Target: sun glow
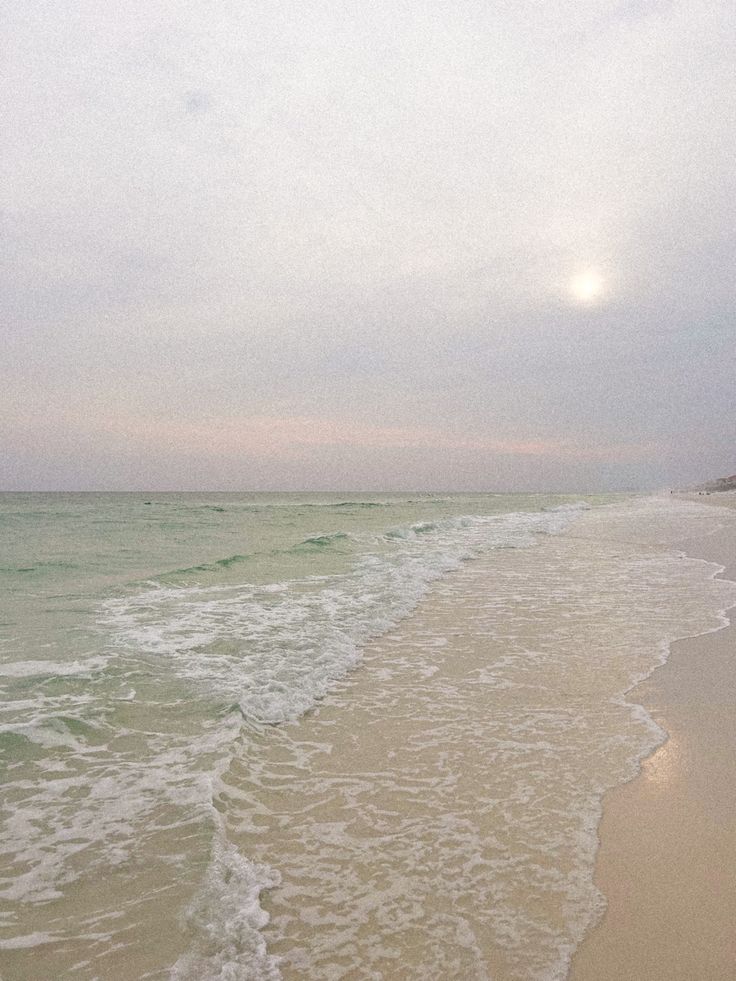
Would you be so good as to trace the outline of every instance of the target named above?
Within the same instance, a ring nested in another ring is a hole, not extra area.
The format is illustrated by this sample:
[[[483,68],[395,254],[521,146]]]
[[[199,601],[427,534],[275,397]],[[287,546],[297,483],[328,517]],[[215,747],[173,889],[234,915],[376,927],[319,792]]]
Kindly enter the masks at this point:
[[[576,273],[570,280],[568,286],[569,295],[574,302],[581,305],[591,306],[601,302],[606,296],[606,281],[598,270],[593,268],[587,268]]]

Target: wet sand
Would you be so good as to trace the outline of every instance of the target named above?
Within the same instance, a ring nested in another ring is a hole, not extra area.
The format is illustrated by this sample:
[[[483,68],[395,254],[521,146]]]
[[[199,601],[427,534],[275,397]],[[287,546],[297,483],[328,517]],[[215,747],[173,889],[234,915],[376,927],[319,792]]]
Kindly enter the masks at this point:
[[[590,932],[573,959],[569,981],[725,981],[736,976],[736,651],[736,607],[730,613],[732,625],[714,633],[673,643],[669,661],[631,694],[671,736],[645,763],[638,778],[606,794],[595,880],[609,902],[603,920]],[[736,579],[736,534],[733,530],[700,540],[681,543],[686,553],[725,565],[724,578]],[[736,495],[719,499],[696,497],[699,503],[736,507]]]

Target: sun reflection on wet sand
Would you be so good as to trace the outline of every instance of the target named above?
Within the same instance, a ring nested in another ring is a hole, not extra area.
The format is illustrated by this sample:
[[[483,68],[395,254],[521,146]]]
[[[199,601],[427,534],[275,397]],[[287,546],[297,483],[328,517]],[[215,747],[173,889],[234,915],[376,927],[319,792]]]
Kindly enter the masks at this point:
[[[643,763],[642,776],[651,790],[660,793],[671,793],[682,780],[685,767],[685,757],[684,748],[677,733],[671,733],[664,743]]]

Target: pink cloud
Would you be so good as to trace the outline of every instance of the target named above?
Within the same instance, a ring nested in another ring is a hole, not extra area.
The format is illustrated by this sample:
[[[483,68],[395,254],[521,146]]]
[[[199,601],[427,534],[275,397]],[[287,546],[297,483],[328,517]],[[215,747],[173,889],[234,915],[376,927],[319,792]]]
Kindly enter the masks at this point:
[[[467,450],[500,455],[580,460],[637,460],[651,455],[655,447],[639,444],[605,444],[566,439],[562,440],[496,438],[429,427],[399,427],[367,424],[349,420],[308,416],[255,415],[237,418],[214,418],[206,422],[192,423],[162,419],[111,415],[92,422],[84,419],[84,426],[138,443],[230,456],[243,455],[271,458],[293,455],[303,448],[337,446],[377,449]]]

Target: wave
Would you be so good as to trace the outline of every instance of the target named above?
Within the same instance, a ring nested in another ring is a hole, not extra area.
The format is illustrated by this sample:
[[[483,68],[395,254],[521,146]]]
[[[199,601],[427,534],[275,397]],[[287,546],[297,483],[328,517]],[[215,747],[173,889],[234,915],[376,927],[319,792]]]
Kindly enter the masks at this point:
[[[278,501],[274,502],[264,501],[250,501],[234,500],[228,509],[220,505],[206,504],[189,504],[176,501],[162,501],[150,500],[141,502],[146,506],[165,508],[181,511],[195,511],[208,510],[218,512],[226,512],[230,510],[263,510],[292,508],[296,509],[315,508],[352,508],[367,509],[393,507],[408,504],[417,504],[436,503],[447,499],[429,497],[425,499],[394,499],[382,501],[349,500],[335,501]]]
[[[58,561],[49,560],[37,562],[31,565],[13,566],[0,566],[0,573],[9,574],[28,573],[50,569],[71,570],[80,568],[79,564],[74,562]]]
[[[262,585],[247,583],[187,586],[153,583],[141,592],[107,601],[100,614],[110,632],[112,646],[167,659],[176,674],[219,696],[238,703],[245,717],[264,723],[277,723],[297,718],[322,698],[336,681],[360,661],[362,647],[369,639],[385,632],[414,609],[435,580],[489,548],[527,547],[534,544],[536,534],[561,532],[575,514],[538,512],[450,518],[394,529],[394,537],[368,536],[346,570],[337,575],[313,575]],[[292,551],[323,551],[351,537],[336,531],[292,546]]]
[[[239,553],[211,561],[169,571],[156,575],[152,581],[166,581],[177,577],[190,576],[195,573],[216,573],[243,564],[256,562],[266,556],[271,558],[281,556],[286,556],[308,552],[329,550],[337,545],[354,539],[345,532],[334,532],[318,536],[311,537],[285,548],[273,549],[263,552]]]
[[[385,537],[389,539],[394,539],[405,540],[414,538],[418,535],[424,534],[437,530],[438,526],[435,522],[421,522],[405,528],[394,528],[386,532]]]
[[[323,549],[330,548],[337,543],[344,542],[352,539],[352,537],[346,533],[338,531],[308,538],[299,543],[286,551],[299,551],[307,549]]]
[[[227,569],[233,566],[251,561],[256,557],[256,553],[248,554],[238,554],[240,553],[214,560],[208,563],[203,563],[173,570],[159,574],[154,581],[159,580],[166,580],[173,577],[184,576],[199,572],[215,572]]]
[[[217,560],[212,564],[216,568],[228,568],[234,565],[252,560],[252,556],[245,554],[236,554]]]
[[[346,500],[334,502],[296,502],[264,504],[259,507],[268,508],[290,507],[301,508],[327,508],[342,509],[347,508],[366,509],[389,508],[410,505],[422,505],[444,503],[453,499],[449,497],[436,497],[429,494],[424,498],[393,498],[389,500],[380,501]]]
[[[219,505],[203,504],[192,505],[169,501],[149,501],[142,502],[144,506],[149,506],[169,508],[179,511],[195,511],[206,510],[221,513],[225,513],[228,509]]]

